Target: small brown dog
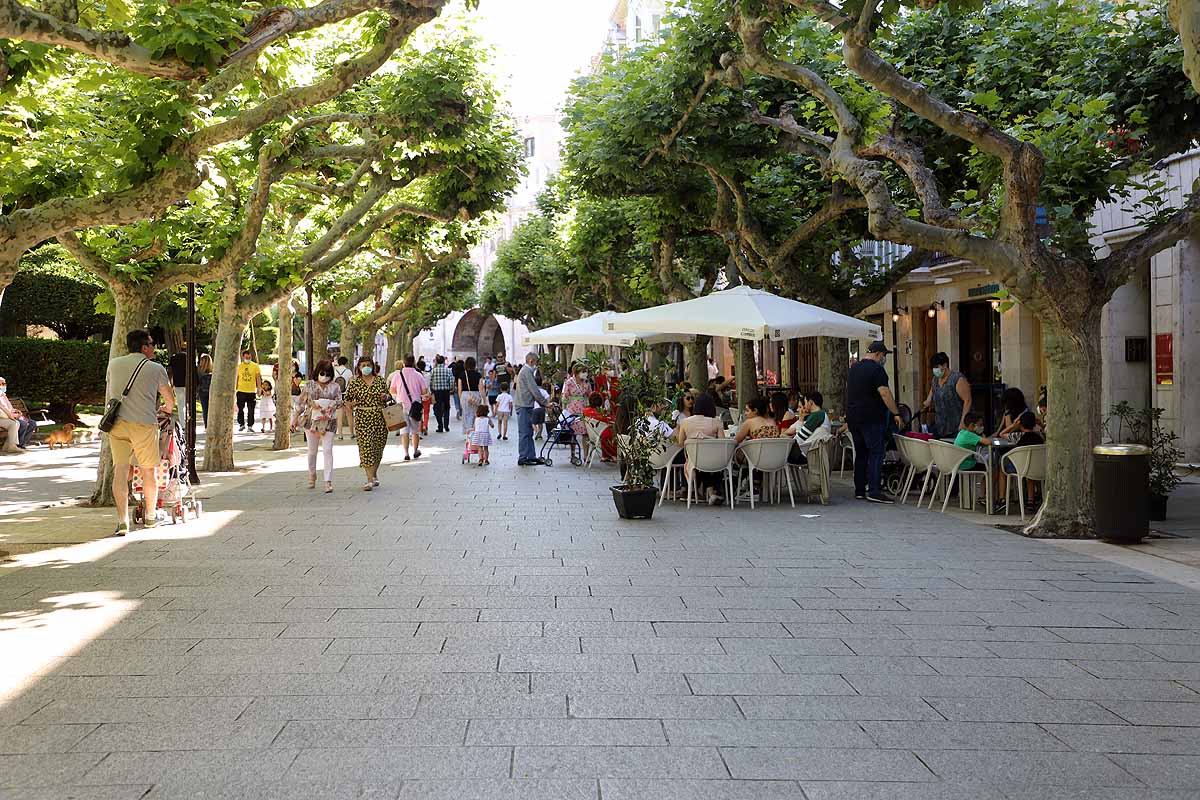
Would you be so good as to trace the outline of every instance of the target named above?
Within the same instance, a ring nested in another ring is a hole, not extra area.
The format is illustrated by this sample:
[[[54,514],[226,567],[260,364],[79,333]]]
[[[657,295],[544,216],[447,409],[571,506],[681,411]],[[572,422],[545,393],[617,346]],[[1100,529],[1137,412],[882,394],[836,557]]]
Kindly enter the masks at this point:
[[[61,447],[73,445],[73,432],[75,428],[74,424],[68,423],[57,430],[53,431],[46,436],[45,443],[52,450],[56,444]]]

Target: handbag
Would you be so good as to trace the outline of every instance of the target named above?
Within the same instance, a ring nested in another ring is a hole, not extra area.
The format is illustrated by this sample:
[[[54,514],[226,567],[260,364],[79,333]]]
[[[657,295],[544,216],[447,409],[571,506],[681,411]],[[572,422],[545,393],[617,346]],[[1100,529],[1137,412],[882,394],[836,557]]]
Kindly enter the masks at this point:
[[[143,368],[151,360],[145,357],[132,374],[120,398],[113,398],[109,400],[104,413],[98,425],[100,431],[106,433],[110,432],[118,420],[122,400],[129,394],[135,381]]]
[[[410,401],[409,416],[414,419],[422,418],[424,411],[423,401],[419,398],[414,400],[412,393],[408,386],[402,368],[400,372],[401,381],[404,386],[406,394]]]
[[[407,426],[407,420],[402,406],[393,402],[383,407],[382,412],[385,424],[389,432],[400,430]]]

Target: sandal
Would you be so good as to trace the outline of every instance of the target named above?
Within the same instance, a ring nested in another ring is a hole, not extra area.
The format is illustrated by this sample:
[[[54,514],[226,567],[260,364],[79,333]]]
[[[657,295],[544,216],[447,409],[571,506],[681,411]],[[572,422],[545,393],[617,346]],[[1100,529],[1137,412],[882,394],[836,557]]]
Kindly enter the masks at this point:
[[[317,480],[315,474],[310,474],[308,481],[308,488],[313,490],[316,486]]]
[[[369,481],[363,485],[362,490],[366,492],[370,492],[373,488],[373,484]]]
[[[325,484],[324,493],[333,493],[333,485],[331,481],[326,481]]]

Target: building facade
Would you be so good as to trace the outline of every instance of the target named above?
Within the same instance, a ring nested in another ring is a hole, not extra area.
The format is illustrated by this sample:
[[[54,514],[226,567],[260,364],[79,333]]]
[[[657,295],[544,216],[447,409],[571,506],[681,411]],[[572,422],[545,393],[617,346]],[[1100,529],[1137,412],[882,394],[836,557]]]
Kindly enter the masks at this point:
[[[558,115],[524,116],[518,120],[518,129],[524,145],[526,174],[497,223],[494,233],[471,250],[471,260],[476,268],[477,288],[481,289],[485,277],[494,264],[499,246],[510,238],[514,229],[536,210],[536,199],[549,180],[561,167],[560,149],[564,135]],[[529,332],[523,323],[498,315],[484,314],[478,307],[449,315],[432,328],[421,332],[413,342],[413,352],[424,356],[429,363],[438,354],[465,358],[471,356],[481,359],[485,356],[503,353],[508,361],[516,363],[523,359],[528,349],[521,345],[522,338]]]
[[[916,410],[928,394],[932,379],[929,360],[937,351],[948,353],[952,368],[960,370],[973,385],[973,405],[993,420],[998,412],[999,393],[1009,386],[1020,387],[1031,405],[1048,381],[1041,326],[1035,316],[1018,304],[1006,310],[994,298],[1003,287],[985,269],[963,260],[943,258],[922,265],[900,282],[890,294],[863,315],[883,326],[889,345],[898,351],[886,364],[901,401]],[[1124,400],[1139,408],[1150,406],[1164,409],[1163,422],[1178,434],[1188,462],[1200,460],[1200,237],[1190,238],[1154,257],[1140,268],[1127,285],[1118,290],[1104,310],[1101,343],[1103,359],[1102,408],[1107,409]],[[1119,247],[1142,230],[1131,209],[1138,205],[1136,198],[1099,207],[1093,215],[1093,243],[1101,250]],[[1160,165],[1172,205],[1179,207],[1200,174],[1200,149],[1167,159]],[[902,248],[874,243],[883,258],[902,255]],[[1055,398],[1048,398],[1051,417]]]

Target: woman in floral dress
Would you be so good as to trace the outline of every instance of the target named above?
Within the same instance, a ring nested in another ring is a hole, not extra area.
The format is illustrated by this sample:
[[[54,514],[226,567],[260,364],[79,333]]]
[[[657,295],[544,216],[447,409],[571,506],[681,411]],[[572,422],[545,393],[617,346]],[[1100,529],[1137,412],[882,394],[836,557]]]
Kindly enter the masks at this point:
[[[301,388],[291,429],[303,428],[308,448],[309,488],[315,488],[317,479],[316,469],[318,448],[323,450],[325,493],[331,493],[334,467],[333,448],[334,435],[337,431],[338,412],[343,404],[343,391],[334,378],[334,367],[330,360],[321,360],[313,373],[315,380],[308,380]]]
[[[563,383],[562,396],[565,413],[578,417],[571,427],[577,436],[586,436],[586,429],[582,420],[591,390],[591,386],[587,379],[585,367],[582,362],[577,361],[572,365],[571,372]]]
[[[354,410],[354,422],[360,458],[360,465],[366,473],[367,480],[362,488],[366,492],[379,485],[378,472],[388,435],[382,409],[392,401],[385,379],[378,375],[378,370],[371,357],[363,356],[356,363],[355,374],[345,392],[345,402]]]

